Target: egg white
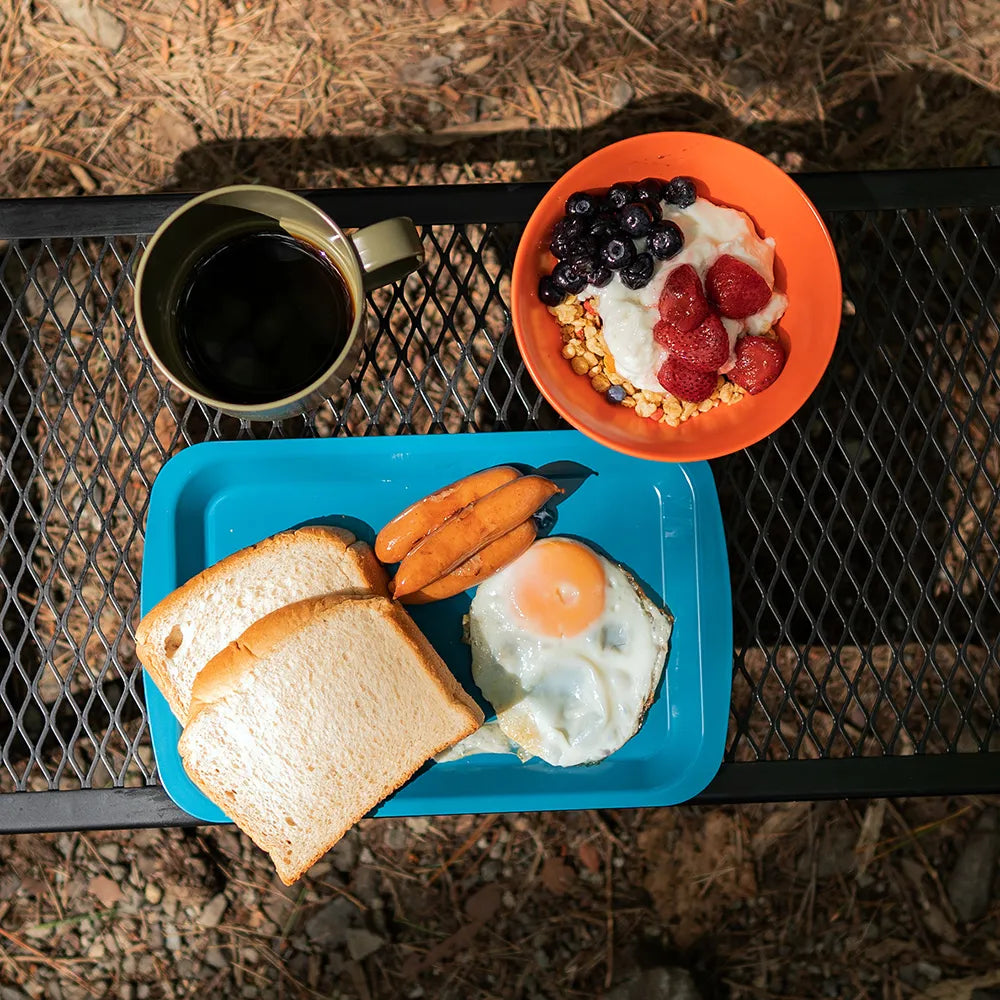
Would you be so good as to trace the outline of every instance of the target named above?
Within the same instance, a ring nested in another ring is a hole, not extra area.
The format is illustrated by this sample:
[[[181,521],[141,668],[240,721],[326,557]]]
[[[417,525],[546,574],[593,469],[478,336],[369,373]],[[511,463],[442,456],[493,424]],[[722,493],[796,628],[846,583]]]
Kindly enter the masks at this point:
[[[602,614],[578,635],[561,638],[535,633],[517,609],[513,597],[525,555],[479,586],[469,616],[473,677],[497,713],[497,725],[523,759],[536,756],[558,767],[598,762],[617,750],[638,731],[661,677],[669,647],[673,619],[658,607],[625,570],[595,552],[604,570],[605,602]]]

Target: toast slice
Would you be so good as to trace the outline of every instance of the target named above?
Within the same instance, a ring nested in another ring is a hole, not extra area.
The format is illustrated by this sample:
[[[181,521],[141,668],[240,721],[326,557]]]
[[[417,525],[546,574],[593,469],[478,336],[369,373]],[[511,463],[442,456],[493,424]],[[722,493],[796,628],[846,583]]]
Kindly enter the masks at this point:
[[[370,548],[347,530],[322,526],[311,526],[277,534],[214,564],[166,597],[144,616],[136,631],[137,655],[183,726],[188,721],[191,687],[200,669],[254,622],[282,606],[310,597],[332,593],[346,595],[387,594],[385,573]]]
[[[270,855],[283,882],[290,885],[318,860],[359,819],[413,775],[426,760],[479,728],[484,716],[402,608],[382,597],[342,598],[330,596],[305,600],[270,613],[208,663],[193,684],[190,719],[178,743],[184,766],[194,783]]]

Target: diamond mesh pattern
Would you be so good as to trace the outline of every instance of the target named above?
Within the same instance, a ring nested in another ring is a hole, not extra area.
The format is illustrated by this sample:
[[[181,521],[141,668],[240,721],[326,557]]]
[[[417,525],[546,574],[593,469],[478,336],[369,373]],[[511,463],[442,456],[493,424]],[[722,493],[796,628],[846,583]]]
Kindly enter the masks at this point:
[[[765,443],[715,464],[729,541],[737,642],[729,760],[746,760],[996,749],[998,695],[997,668],[1000,607],[997,583],[1000,384],[996,292],[1000,236],[995,212],[896,211],[837,215],[829,221],[843,267],[847,317],[827,376],[798,416]]]
[[[998,485],[1000,470],[997,297],[1000,223],[990,211],[840,213],[828,219],[843,262],[848,310],[833,364],[811,400],[786,428],[746,452],[713,463],[729,540],[736,632],[733,702],[727,756],[731,761],[996,749],[998,721]],[[88,788],[156,783],[134,644],[143,527],[151,482],[166,459],[194,441],[261,436],[433,433],[560,426],[521,366],[505,306],[518,226],[455,225],[425,228],[429,264],[420,274],[370,297],[370,336],[356,375],[317,413],[276,424],[247,424],[205,409],[161,383],[134,340],[131,279],[143,237],[0,242],[0,791]]]

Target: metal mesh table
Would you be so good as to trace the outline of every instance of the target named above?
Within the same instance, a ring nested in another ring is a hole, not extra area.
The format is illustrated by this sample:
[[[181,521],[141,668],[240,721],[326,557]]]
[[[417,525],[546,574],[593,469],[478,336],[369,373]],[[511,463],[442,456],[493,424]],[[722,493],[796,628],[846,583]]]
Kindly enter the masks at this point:
[[[833,362],[820,386],[794,420],[765,442],[713,464],[728,537],[735,614],[734,689],[725,762],[702,801],[999,790],[998,558],[1000,457],[1000,337],[997,324],[1000,170],[802,176],[799,181],[825,215],[841,256],[846,314]],[[131,277],[146,236],[182,196],[0,202],[0,828],[10,831],[189,822],[158,787],[133,641],[146,507],[152,482],[165,459],[196,440],[271,436],[466,432],[560,426],[521,366],[507,311],[510,267],[520,231],[544,185],[313,192],[310,196],[346,226],[407,213],[423,227],[430,258],[423,272],[371,296],[372,330],[358,372],[317,414],[277,424],[244,424],[201,407],[163,384],[138,346],[133,330]]]

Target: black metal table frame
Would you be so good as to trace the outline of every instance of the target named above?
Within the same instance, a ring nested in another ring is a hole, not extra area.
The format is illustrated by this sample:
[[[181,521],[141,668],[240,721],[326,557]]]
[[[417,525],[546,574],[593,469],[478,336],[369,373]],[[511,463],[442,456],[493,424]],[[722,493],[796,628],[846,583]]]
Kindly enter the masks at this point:
[[[724,762],[716,778],[695,802],[708,804],[768,800],[1000,792],[1000,770],[995,753],[949,753],[848,757],[833,759]],[[547,187],[542,184],[523,184],[321,191],[305,193],[345,226],[361,226],[377,218],[397,214],[410,215],[418,224],[523,223]],[[990,208],[1000,205],[1000,169],[966,169],[962,170],[800,175],[797,180],[822,213],[903,209]],[[195,824],[195,820],[176,807],[157,784],[141,788],[81,789],[50,794],[17,792],[0,796],[0,831],[17,832]],[[165,195],[0,201],[0,239],[43,239],[63,234],[78,237],[148,233],[188,196]]]

